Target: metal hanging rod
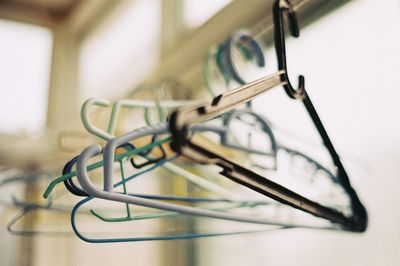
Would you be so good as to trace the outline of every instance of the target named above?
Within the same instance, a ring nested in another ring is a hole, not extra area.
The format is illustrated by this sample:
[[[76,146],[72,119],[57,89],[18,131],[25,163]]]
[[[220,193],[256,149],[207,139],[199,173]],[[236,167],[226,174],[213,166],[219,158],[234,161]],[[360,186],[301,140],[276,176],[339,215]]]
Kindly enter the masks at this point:
[[[192,95],[198,92],[199,88],[198,84],[203,84],[202,68],[204,59],[210,47],[225,40],[228,35],[241,28],[248,28],[253,34],[255,38],[268,42],[273,40],[273,31],[272,0],[254,0],[250,1],[242,0],[237,0],[232,2],[189,36],[183,36],[181,41],[177,43],[174,51],[164,58],[159,66],[150,76],[139,89],[134,89],[128,94],[131,96],[143,90],[150,90],[167,80],[176,78],[177,80],[182,81],[186,89],[190,91]],[[300,24],[302,28],[310,24],[320,17],[350,1],[351,0],[323,1],[325,0],[292,0],[291,2],[297,15]]]

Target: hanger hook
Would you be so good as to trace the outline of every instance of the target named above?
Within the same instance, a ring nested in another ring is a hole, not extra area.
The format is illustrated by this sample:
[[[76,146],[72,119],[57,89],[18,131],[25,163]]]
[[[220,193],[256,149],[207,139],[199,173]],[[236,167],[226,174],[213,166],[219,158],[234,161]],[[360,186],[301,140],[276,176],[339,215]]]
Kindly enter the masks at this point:
[[[283,13],[286,12],[288,19],[291,33],[296,39],[300,35],[298,23],[295,13],[290,4],[289,0],[276,0],[273,7],[275,43],[275,47],[278,61],[279,70],[284,70],[280,77],[282,82],[287,82],[283,86],[286,92],[290,98],[296,99],[303,98],[305,89],[304,80],[304,76],[300,75],[298,78],[298,89],[294,89],[290,82],[287,69],[286,55],[285,40],[285,32],[283,22]]]

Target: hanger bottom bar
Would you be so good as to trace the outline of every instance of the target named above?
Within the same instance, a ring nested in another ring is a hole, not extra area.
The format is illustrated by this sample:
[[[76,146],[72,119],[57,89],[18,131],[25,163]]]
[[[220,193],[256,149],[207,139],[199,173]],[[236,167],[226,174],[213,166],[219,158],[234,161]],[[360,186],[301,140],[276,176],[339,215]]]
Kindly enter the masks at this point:
[[[275,200],[318,217],[326,219],[330,221],[341,225],[344,230],[353,231],[357,231],[358,226],[353,218],[354,217],[347,217],[343,214],[333,209],[324,206],[300,195],[258,174],[207,149],[205,149],[192,142],[189,142],[189,147],[209,157],[217,160],[217,165],[223,168],[221,174],[236,182]]]

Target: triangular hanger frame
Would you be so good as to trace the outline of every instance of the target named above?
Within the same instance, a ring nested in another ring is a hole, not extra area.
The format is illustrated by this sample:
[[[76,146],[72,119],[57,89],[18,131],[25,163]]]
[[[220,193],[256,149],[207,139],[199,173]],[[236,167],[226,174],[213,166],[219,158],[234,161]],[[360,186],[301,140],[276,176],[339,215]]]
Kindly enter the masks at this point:
[[[299,89],[294,89],[289,80],[287,69],[285,43],[285,35],[283,21],[283,14],[288,15],[291,32],[294,37],[299,37],[299,28],[295,13],[288,0],[276,0],[273,7],[275,38],[275,47],[278,60],[279,72],[245,85],[215,97],[211,103],[182,108],[172,113],[169,120],[170,124],[170,130],[174,139],[171,145],[175,151],[190,158],[198,163],[215,164],[223,168],[221,174],[249,188],[274,199],[282,203],[340,225],[345,230],[356,232],[363,232],[367,229],[368,217],[367,212],[351,185],[350,181],[338,154],[332,143],[312,102],[305,89],[304,76],[299,76]],[[302,101],[337,169],[337,178],[341,186],[350,198],[352,213],[350,217],[334,209],[324,206],[280,185],[253,171],[236,163],[212,150],[203,147],[190,138],[189,129],[193,124],[204,122],[217,117],[247,102],[279,85],[283,86],[289,97]]]

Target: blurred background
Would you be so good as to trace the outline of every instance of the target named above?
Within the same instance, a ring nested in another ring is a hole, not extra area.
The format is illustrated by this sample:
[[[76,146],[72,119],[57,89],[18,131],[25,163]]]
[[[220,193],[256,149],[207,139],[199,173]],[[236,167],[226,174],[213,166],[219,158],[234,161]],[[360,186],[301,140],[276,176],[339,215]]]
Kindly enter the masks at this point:
[[[400,74],[400,2],[396,0],[292,0],[300,25],[300,38],[287,38],[288,65],[291,79],[302,73],[306,80],[306,87],[349,173],[353,186],[369,212],[369,228],[363,234],[307,229],[292,229],[186,240],[93,244],[84,242],[75,236],[70,225],[70,210],[77,199],[62,193],[66,189],[60,188],[56,197],[62,213],[42,209],[26,215],[27,203],[46,204],[41,196],[49,182],[60,175],[64,164],[88,145],[100,142],[86,134],[80,118],[80,109],[83,102],[90,97],[99,97],[111,100],[126,98],[160,101],[174,99],[211,100],[203,75],[205,59],[209,50],[239,29],[246,29],[261,42],[265,53],[266,67],[260,68],[250,65],[245,74],[249,81],[276,72],[277,66],[273,44],[272,0],[35,0],[0,0],[0,222],[0,265],[277,265],[400,265],[400,216],[399,212],[400,196],[400,125],[399,120]],[[317,135],[300,103],[290,100],[279,87],[253,101],[253,110],[266,116],[276,128],[296,136],[299,148],[311,142],[322,147]],[[190,190],[190,185],[175,179],[170,181],[161,178],[142,181],[135,188],[142,192],[180,192]],[[145,124],[137,112],[125,113],[119,123],[118,132],[123,133]],[[125,236],[136,230],[148,230],[149,224],[138,224],[133,227],[115,226],[117,232]],[[106,127],[109,112],[95,109],[95,123]],[[233,222],[216,224],[212,221],[203,221],[203,228],[237,227]],[[176,227],[189,228],[196,226],[187,221],[180,221]],[[81,222],[90,229],[98,229],[91,221]],[[10,233],[10,225],[22,213],[24,217],[18,220]],[[99,233],[108,228],[99,226]]]

